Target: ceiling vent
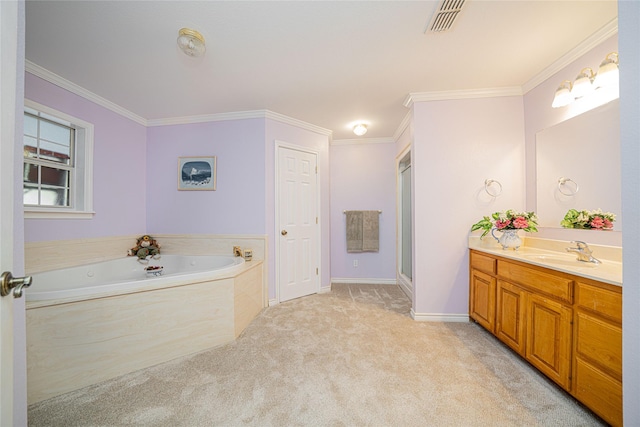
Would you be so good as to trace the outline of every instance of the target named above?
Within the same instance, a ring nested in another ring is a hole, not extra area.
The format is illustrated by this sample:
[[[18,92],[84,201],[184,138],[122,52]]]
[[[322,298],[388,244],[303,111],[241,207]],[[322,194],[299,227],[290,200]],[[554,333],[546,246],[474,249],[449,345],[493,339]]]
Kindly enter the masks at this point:
[[[461,12],[467,0],[441,0],[437,7],[436,12],[429,23],[424,33],[435,33],[444,32],[450,30]]]

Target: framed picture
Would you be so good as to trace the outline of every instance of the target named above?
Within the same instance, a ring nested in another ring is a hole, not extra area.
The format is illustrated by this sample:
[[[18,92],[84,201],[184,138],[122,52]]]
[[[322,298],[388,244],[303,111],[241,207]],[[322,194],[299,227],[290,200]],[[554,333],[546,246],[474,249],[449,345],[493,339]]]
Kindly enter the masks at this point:
[[[216,156],[208,157],[204,156],[198,157],[178,157],[178,190],[187,190],[191,191],[200,190],[216,191]]]

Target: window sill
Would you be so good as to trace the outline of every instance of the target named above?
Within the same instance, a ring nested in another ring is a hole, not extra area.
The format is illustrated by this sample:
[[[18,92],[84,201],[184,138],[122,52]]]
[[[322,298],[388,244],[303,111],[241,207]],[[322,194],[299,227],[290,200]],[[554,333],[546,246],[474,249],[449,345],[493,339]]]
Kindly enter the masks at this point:
[[[24,212],[24,218],[27,219],[92,219],[96,212],[90,211],[78,211],[66,210],[44,209],[40,209],[36,210],[30,209],[29,210],[25,209]]]

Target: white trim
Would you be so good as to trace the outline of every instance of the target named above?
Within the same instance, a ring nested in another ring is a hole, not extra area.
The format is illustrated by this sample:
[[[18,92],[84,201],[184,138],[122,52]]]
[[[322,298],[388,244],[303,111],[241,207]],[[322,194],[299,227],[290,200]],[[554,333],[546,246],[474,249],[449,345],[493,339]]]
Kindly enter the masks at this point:
[[[588,52],[618,32],[618,18],[616,17],[596,32],[569,51],[528,81],[522,85],[522,90],[523,94],[527,93],[543,82],[548,79],[580,57]],[[575,70],[576,73],[580,70]]]
[[[280,240],[277,236],[279,232],[280,217],[279,206],[280,193],[279,186],[279,150],[282,148],[294,150],[313,155],[316,157],[316,166],[317,170],[316,177],[316,213],[318,220],[318,226],[316,239],[317,263],[318,274],[315,292],[317,293],[321,290],[322,276],[322,244],[321,189],[321,171],[319,167],[320,161],[320,155],[319,151],[306,147],[278,140],[274,140],[274,205],[275,209],[274,220],[275,251],[274,260],[276,281],[275,285],[276,295],[276,301],[280,302],[280,267],[279,263],[280,247]]]
[[[369,138],[351,139],[347,139],[333,140],[329,145],[354,145],[377,144],[391,144],[395,143],[395,139],[392,137],[386,137],[382,138]]]
[[[446,100],[473,99],[480,98],[487,98],[513,96],[523,96],[522,88],[518,86],[512,87],[492,88],[465,90],[437,91],[431,92],[423,92],[409,93],[402,105],[406,107],[411,107],[416,102],[424,102]]]
[[[278,300],[276,299],[269,299],[268,304],[269,307],[271,307],[279,304]]]
[[[144,126],[147,126],[147,120],[140,116],[102,97],[64,78],[26,59],[25,64],[25,71],[44,80],[90,101]]]
[[[265,118],[277,121],[294,126],[300,128],[308,130],[319,134],[328,136],[332,136],[333,132],[332,130],[326,129],[301,120],[296,119],[285,115],[268,110],[264,110],[265,112]]]
[[[95,211],[82,211],[60,210],[43,209],[33,208],[27,208],[31,210],[24,209],[24,218],[27,219],[92,219],[95,214]]]
[[[331,284],[328,286],[321,286],[319,292],[318,290],[318,294],[330,293],[332,291]]]
[[[433,322],[469,322],[469,318],[468,314],[460,314],[438,313],[415,313],[413,307],[410,313],[412,318],[416,321]]]
[[[158,119],[148,119],[148,127],[153,127],[173,125],[190,124],[223,121],[251,119],[263,119],[266,117],[265,110],[251,110],[247,111],[218,113],[188,116]]]
[[[411,122],[412,115],[412,111],[408,111],[407,113],[402,120],[400,124],[396,130],[393,136],[394,141],[398,141],[406,130]]]
[[[331,284],[359,284],[382,285],[397,285],[396,279],[387,279],[365,278],[331,278]]]

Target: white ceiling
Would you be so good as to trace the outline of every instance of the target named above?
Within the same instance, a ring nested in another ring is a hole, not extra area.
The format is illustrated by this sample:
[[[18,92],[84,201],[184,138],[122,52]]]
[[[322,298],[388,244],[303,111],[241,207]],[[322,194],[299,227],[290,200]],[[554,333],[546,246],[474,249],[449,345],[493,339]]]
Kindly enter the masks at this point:
[[[617,16],[617,0],[596,1],[510,0],[495,1],[469,0],[452,31],[436,34],[423,33],[438,3],[434,1],[37,1],[26,0],[26,59],[148,120],[265,109],[332,130],[334,139],[356,138],[347,126],[358,119],[370,122],[367,138],[391,137],[407,113],[403,102],[409,93],[522,86]],[[190,27],[204,34],[208,51],[203,58],[189,58],[178,50],[176,40],[179,28]]]

